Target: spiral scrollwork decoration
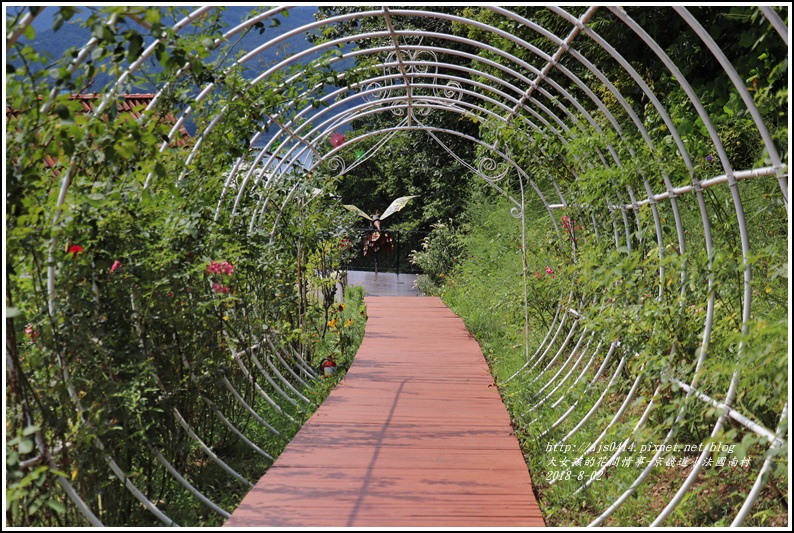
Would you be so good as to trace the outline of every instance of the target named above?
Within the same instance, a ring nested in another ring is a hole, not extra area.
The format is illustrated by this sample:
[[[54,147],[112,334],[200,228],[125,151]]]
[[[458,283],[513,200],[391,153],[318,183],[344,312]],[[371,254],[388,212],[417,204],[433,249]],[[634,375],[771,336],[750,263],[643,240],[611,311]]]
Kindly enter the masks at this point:
[[[422,100],[420,101],[415,101],[415,104],[419,104],[422,103],[426,105],[419,107],[421,106],[414,105],[413,110],[414,113],[420,116],[428,116],[433,109],[427,105],[431,102]]]
[[[377,89],[382,89],[383,85],[378,82],[372,82],[364,85],[364,92],[366,93],[363,97],[365,101],[369,102],[373,102],[381,100],[384,98],[388,91],[380,90]],[[377,91],[375,92],[369,93],[369,91]]]
[[[330,172],[339,175],[343,175],[346,171],[346,163],[342,157],[338,156],[334,156],[327,161],[327,166]]]
[[[499,164],[493,159],[489,157],[486,157],[479,160],[477,164],[477,169],[483,178],[490,182],[494,182],[499,181],[505,177],[508,171],[507,166],[502,166],[501,169]]]
[[[404,102],[395,102],[391,107],[391,113],[395,116],[401,117],[405,115],[405,110],[402,106]]]
[[[429,62],[437,62],[437,56],[433,51],[420,50],[408,53],[408,59],[416,64],[409,66],[408,72],[420,74],[426,74],[430,72],[430,66]],[[433,70],[433,74],[437,74],[438,69],[434,66]]]
[[[434,91],[437,97],[444,98],[443,104],[450,107],[455,106],[456,103],[462,100],[463,95],[462,88],[462,84],[456,81],[449,81],[444,89]]]

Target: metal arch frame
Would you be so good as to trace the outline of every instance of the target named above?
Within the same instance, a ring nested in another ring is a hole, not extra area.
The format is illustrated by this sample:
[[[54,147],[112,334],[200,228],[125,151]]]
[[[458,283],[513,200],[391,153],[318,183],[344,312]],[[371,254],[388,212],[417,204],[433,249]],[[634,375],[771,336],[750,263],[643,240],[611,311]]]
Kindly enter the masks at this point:
[[[259,76],[257,79],[262,79],[266,77],[269,73],[274,71],[282,65],[291,62],[300,57],[304,55],[309,55],[306,53],[297,55],[299,56],[287,62],[283,62],[279,65],[270,69],[265,73]],[[333,43],[343,42],[347,42],[351,40],[360,39],[366,38],[372,34],[368,34],[364,36],[358,35],[353,38],[346,38],[338,39],[332,42]],[[598,105],[601,103],[596,100],[596,102],[600,109],[606,113],[609,118],[611,118],[610,122],[612,122],[614,126],[616,123],[609,113],[603,105]],[[569,100],[573,101],[578,108],[588,116],[587,112],[572,99],[565,91],[557,86],[567,97]],[[586,91],[591,98],[594,98],[594,95],[584,86],[579,82],[577,78],[570,76],[576,82],[577,82],[582,89]],[[243,58],[240,62],[241,63],[245,61],[257,53],[257,51],[255,51]],[[261,51],[267,48],[272,43],[268,43],[260,47],[256,50],[260,51]],[[303,27],[304,28],[317,27],[316,22],[315,24],[311,24]],[[450,37],[443,34],[438,34],[436,35],[441,36],[444,38],[448,38]],[[469,41],[469,44],[474,44],[480,46],[479,43]],[[531,70],[533,69],[525,64],[523,65]],[[523,62],[517,61],[513,58],[511,59],[518,63],[522,63]],[[312,49],[311,53],[316,53],[316,51]],[[294,31],[290,33],[293,34],[298,30],[294,30]],[[591,124],[595,124],[591,118]],[[492,51],[500,52],[497,50],[493,49]],[[202,90],[202,95],[206,94]],[[415,32],[405,32],[408,33],[417,33]],[[346,16],[342,19],[345,19],[349,16]],[[336,18],[328,20],[336,20]],[[329,46],[328,42],[325,46]],[[359,14],[363,16],[366,14]],[[613,152],[613,156],[615,156],[614,151]],[[252,83],[256,83],[256,80],[253,82]],[[445,16],[441,18],[446,18]],[[468,20],[467,18],[463,20]],[[569,116],[571,116],[569,112]],[[496,31],[498,30],[493,30]],[[503,55],[505,54],[500,54]]]
[[[368,38],[380,36],[384,36],[382,32],[380,33],[371,33],[363,35],[359,35],[354,37],[350,37],[338,39],[326,44],[329,46],[342,43],[351,41],[351,40]],[[469,44],[474,45],[491,51],[500,53],[500,55],[505,56],[506,54],[486,45],[465,39],[457,38],[451,40],[467,42],[465,43]],[[268,72],[275,72],[278,67],[284,66],[298,58],[290,58],[290,60],[284,61],[278,65],[268,70]],[[547,112],[555,120],[559,122],[560,119],[554,114],[552,113],[541,104],[539,102],[535,101],[539,106]],[[424,34],[439,37],[450,39],[450,36],[443,34],[431,34],[427,32],[423,32]],[[569,117],[574,118],[572,114],[566,109],[562,105],[561,109],[562,108]],[[514,75],[521,79],[524,77],[514,71],[510,71],[512,75]],[[416,32],[403,32],[407,35],[421,34],[422,33]],[[553,98],[553,97],[541,89],[541,92],[544,92],[548,98]],[[585,113],[587,112],[582,107],[577,105],[577,107]],[[432,50],[428,46],[421,49]],[[501,69],[507,71],[506,67],[500,67]],[[259,76],[259,78],[264,78],[265,74]],[[458,55],[469,55],[467,54],[459,53]],[[353,56],[354,54],[349,54],[349,56]],[[464,79],[457,81],[462,81],[466,79]],[[380,50],[386,50],[385,48]],[[529,81],[527,78],[525,81]],[[530,99],[533,101],[535,99]],[[312,52],[316,53],[315,51]],[[359,54],[357,53],[355,55]]]
[[[432,135],[431,131],[442,131],[449,134],[456,135],[478,144],[494,152],[504,161],[511,165],[518,174],[518,181],[522,200],[519,202],[508,195],[495,184],[493,179],[483,174],[480,168],[476,169],[470,168],[480,177],[484,179],[487,184],[495,188],[515,203],[519,214],[510,212],[521,219],[522,254],[522,273],[524,280],[524,290],[525,326],[524,330],[525,338],[525,352],[528,356],[528,310],[526,282],[527,271],[526,254],[526,228],[524,204],[525,200],[524,182],[532,182],[520,167],[507,155],[502,153],[494,147],[488,145],[467,135],[458,132],[425,126],[421,126],[420,129]],[[545,198],[533,182],[533,186],[549,212],[552,220],[551,211]],[[458,157],[445,146],[438,138],[433,135],[434,139],[456,158],[460,161]],[[335,153],[342,147],[338,147],[324,156],[325,159],[333,158]],[[324,159],[315,162],[307,171],[312,172]],[[409,126],[393,128],[395,131],[416,129]],[[369,133],[375,135],[387,132],[389,129]],[[353,140],[358,142],[367,136],[360,136]],[[428,99],[423,98],[423,103],[419,106],[425,106]],[[379,107],[378,111],[384,111]],[[415,122],[419,123],[417,118]]]
[[[104,453],[103,458],[111,470],[122,483],[141,504],[167,526],[177,525],[172,520],[155,506],[130,480],[112,457]],[[78,416],[85,424],[90,426],[89,422],[83,418],[84,409],[71,381],[68,367],[60,354],[56,352],[56,357],[61,367],[69,395],[73,402]],[[62,180],[52,224],[54,226],[58,223],[75,166],[75,161],[73,156],[69,161],[69,166]],[[50,316],[54,315],[54,302],[55,262],[53,256],[57,238],[53,237],[50,241],[48,267],[48,309]],[[66,493],[77,506],[80,511],[91,523],[95,524],[99,522],[97,518],[73,490],[70,484],[65,485],[61,484]],[[102,100],[95,113],[90,120],[95,120],[113,98],[118,82]],[[173,29],[177,32],[201,14],[204,10],[200,9],[178,22]],[[72,75],[79,64],[89,53],[79,54],[75,61],[70,65],[69,71]],[[103,453],[105,446],[98,437],[94,435],[94,445]],[[51,105],[56,95],[53,91],[48,102],[41,108],[46,111]],[[106,23],[112,25],[117,18],[117,14],[111,14]],[[88,50],[95,45],[96,41],[92,39],[82,51]],[[27,27],[34,19],[26,17],[24,21]],[[128,75],[131,69],[127,69],[120,79]],[[145,58],[141,57],[135,64],[140,65]]]
[[[644,184],[648,198],[639,202],[636,201],[632,190],[628,188],[628,195],[631,200],[631,204],[618,203],[616,204],[621,212],[627,236],[627,244],[631,245],[628,233],[629,227],[627,216],[627,211],[631,210],[636,213],[642,205],[651,205],[654,216],[657,241],[661,254],[663,249],[662,244],[664,241],[658,218],[658,213],[656,207],[657,201],[667,199],[669,199],[676,215],[676,228],[679,234],[679,241],[682,253],[684,249],[684,240],[682,234],[683,226],[677,216],[678,212],[675,203],[675,197],[682,192],[688,192],[694,190],[698,197],[699,206],[704,225],[706,244],[710,256],[713,245],[710,234],[710,226],[708,222],[708,212],[703,201],[702,194],[702,189],[720,183],[728,183],[733,195],[737,219],[739,219],[740,231],[742,238],[742,252],[745,260],[749,251],[749,243],[746,236],[746,224],[743,218],[744,213],[738,193],[736,185],[740,179],[744,178],[739,173],[735,172],[727,166],[727,159],[723,157],[724,153],[712,125],[709,129],[709,133],[719,150],[720,154],[720,158],[725,167],[725,174],[704,182],[698,182],[692,171],[691,161],[689,161],[687,152],[681,149],[681,156],[688,164],[690,171],[690,177],[692,181],[692,185],[675,188],[671,184],[668,177],[664,176],[668,191],[667,193],[653,195],[649,182],[648,184],[647,179]],[[723,62],[724,56],[720,57],[721,51],[713,46],[713,43],[709,43],[709,39],[708,35],[704,35],[702,28],[691,16],[686,9],[675,9],[693,28],[696,32],[723,64],[724,69],[735,82],[735,72],[730,64]],[[759,175],[776,175],[781,186],[781,190],[783,193],[785,202],[788,210],[787,191],[787,185],[785,179],[787,175],[782,172],[782,166],[778,156],[777,162],[773,161],[774,166],[763,169],[755,169],[746,172],[753,174],[749,174],[745,177],[756,177]],[[749,265],[745,271],[745,291],[743,325],[744,330],[749,319],[750,308],[750,304],[752,300],[749,290],[752,280],[750,276]],[[733,525],[741,524],[748,509],[754,499],[753,492],[757,497],[757,486],[764,474],[768,469],[768,465],[769,461],[766,461],[758,478],[756,485],[746,501],[739,515],[737,515],[736,521]],[[703,332],[704,342],[703,356],[706,350],[710,336],[710,330],[713,317],[713,301],[710,297],[709,302],[709,310]],[[762,9],[763,15],[771,21],[776,30],[787,43],[787,38],[781,30],[782,23],[774,11],[768,8]],[[762,122],[759,123],[759,118],[757,115],[757,109],[753,117],[761,132],[765,143],[770,144],[768,137],[768,131],[764,136],[765,127]],[[734,385],[736,382],[736,374],[734,374],[729,389],[726,401],[722,404],[728,408],[734,391]],[[740,94],[750,110],[752,115],[755,106],[749,98],[744,93]],[[699,102],[695,101],[694,104],[698,112],[704,120],[707,125],[711,126],[707,119],[708,117],[701,110]],[[61,192],[61,198],[63,198],[66,188],[68,188],[68,179],[69,173],[64,181]],[[574,30],[584,30],[585,34],[592,33],[590,28],[583,24],[582,27],[577,26]],[[407,95],[408,103],[407,107],[409,115],[413,108],[412,103],[410,99],[410,95]],[[555,59],[551,58],[547,63],[546,67],[550,70],[554,65]],[[723,415],[715,426],[714,432],[716,432],[721,424],[726,415]],[[699,469],[700,464],[687,479],[687,483],[698,474],[694,471]],[[566,44],[566,49],[562,51],[562,46],[558,52],[568,52],[574,55],[575,51],[567,49],[568,42]],[[416,12],[415,14],[419,16],[428,16],[427,12]],[[643,128],[638,129],[643,133],[646,140],[650,140]],[[663,112],[663,107],[659,106],[660,113],[664,118],[667,114]],[[644,40],[653,48],[654,43],[651,38],[651,43],[643,37]],[[526,94],[527,98],[534,89],[534,84]],[[781,416],[784,419],[787,412],[787,405]],[[711,288],[713,283],[713,279],[709,277],[709,288]],[[675,132],[676,142],[681,140],[676,137],[677,133],[674,129],[670,129],[671,132]],[[660,279],[664,279],[664,272],[660,269]],[[785,428],[780,428],[777,435],[781,435]],[[679,82],[686,91],[689,88],[683,83]],[[565,201],[558,187],[557,189],[563,201],[565,205]],[[686,488],[686,483],[679,492],[680,495]],[[53,225],[57,223],[58,219],[57,213]],[[575,348],[568,360],[572,358],[576,350]],[[392,27],[390,32],[394,37],[395,33]],[[693,393],[697,395],[694,387],[692,387]],[[551,178],[556,188],[557,186],[556,182]],[[551,332],[551,328],[547,334],[547,339]],[[609,352],[617,345],[613,344]],[[661,514],[657,522],[663,519]],[[280,128],[286,133],[290,133],[283,128]],[[616,154],[612,153],[617,163]],[[626,25],[632,25],[623,20]],[[549,210],[549,204],[544,201]],[[594,219],[594,229],[597,227]],[[589,113],[585,112],[585,116],[589,116]],[[395,42],[395,48],[398,48],[396,41]],[[601,163],[606,164],[603,158]],[[52,291],[50,291],[50,296],[52,299]],[[741,93],[742,88],[737,88]],[[709,269],[711,269],[711,265],[709,262]],[[64,368],[65,373],[69,371]],[[671,72],[676,73],[671,68]],[[573,114],[568,116],[573,118]],[[550,112],[550,115],[556,116]],[[73,169],[70,167],[69,172]],[[611,9],[617,13],[612,7]],[[550,80],[542,80],[547,82]],[[347,18],[354,18],[352,17],[344,17]],[[663,61],[666,58],[662,57]],[[547,70],[544,66],[544,71]],[[742,347],[740,344],[740,351]],[[520,370],[516,375],[522,371]],[[772,147],[774,151],[773,143]],[[636,221],[639,223],[639,219]]]
[[[602,110],[608,114],[608,111],[602,106],[600,106]],[[614,119],[610,119],[612,123],[616,125]],[[614,151],[612,151],[613,155],[613,157],[617,157],[616,156],[614,153]],[[403,70],[403,77],[405,77],[405,74]],[[624,218],[624,223],[628,222],[626,221],[625,220],[625,216]],[[357,38],[361,38],[361,36],[357,36]],[[273,70],[278,67],[273,67],[275,68],[270,70]],[[241,194],[242,192],[242,187],[240,192]],[[549,113],[551,115],[556,117],[556,116]],[[294,134],[292,137],[294,138]],[[239,196],[238,194],[238,198],[239,200]],[[392,37],[394,37],[393,34]],[[583,110],[584,109],[580,108],[581,109]],[[593,120],[591,119],[590,119],[591,121]],[[410,109],[410,104],[409,107]],[[590,94],[592,94],[591,92]],[[609,117],[611,118],[611,116]],[[556,184],[555,185],[556,187]]]
[[[313,135],[322,128],[327,125],[326,134],[330,129],[343,125],[350,121],[342,122],[340,121],[349,116],[350,120],[366,115],[360,114],[353,116],[356,112],[371,109],[379,109],[384,103],[399,103],[404,101],[399,97],[395,97],[390,99],[383,99],[373,102],[366,102],[357,106],[345,113],[341,119],[338,115],[330,118],[307,134],[308,137]],[[368,90],[335,103],[322,111],[329,112],[336,108],[344,105],[351,100],[358,100],[363,96],[391,90],[387,88],[377,88]],[[276,141],[276,136],[262,149],[259,155],[255,158],[252,166],[258,164],[264,154],[268,152]],[[232,212],[234,213],[238,205],[244,190],[245,184],[252,173],[250,169],[239,188],[237,199]],[[270,159],[263,165],[263,169],[266,170],[275,156],[285,149],[286,139],[279,148],[270,152],[271,154]],[[288,168],[295,165],[305,154],[305,149],[291,159],[289,163]],[[321,99],[324,101],[330,100],[338,94],[347,90],[341,89]],[[439,100],[443,103],[444,98],[424,96],[423,101]],[[298,132],[305,128],[310,127],[311,122],[307,121],[294,131]],[[462,88],[454,89],[459,92],[471,95],[477,94]],[[296,150],[294,146],[281,157],[288,158],[292,152]],[[439,88],[447,86],[441,86],[429,84],[422,84],[423,87]],[[386,79],[393,78],[395,75],[380,77],[377,79]],[[464,104],[475,109],[481,109],[468,104]],[[490,101],[499,104],[494,99]],[[492,113],[491,111],[485,110],[486,113]],[[315,118],[323,114],[315,115]],[[456,100],[456,104],[461,103]],[[253,184],[256,186],[257,182]]]
[[[775,171],[773,170],[778,170],[778,176],[780,175],[779,170],[780,169],[774,169],[774,168],[771,170]],[[657,230],[657,233],[657,234],[660,233]],[[658,223],[657,225],[657,229],[658,230]],[[623,210],[622,210],[622,211],[626,212]],[[647,183],[646,186],[647,188]],[[649,190],[648,192],[650,192]],[[655,198],[654,199],[655,201]],[[680,225],[679,226],[680,228]]]

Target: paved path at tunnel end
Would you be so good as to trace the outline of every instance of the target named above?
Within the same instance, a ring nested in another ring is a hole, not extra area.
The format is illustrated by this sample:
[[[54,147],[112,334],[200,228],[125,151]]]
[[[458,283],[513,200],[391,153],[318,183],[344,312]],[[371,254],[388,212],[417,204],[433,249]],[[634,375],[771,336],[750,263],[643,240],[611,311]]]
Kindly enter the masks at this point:
[[[224,526],[253,527],[529,527],[545,525],[532,490],[530,477],[508,415],[480,349],[459,318],[438,298],[394,297],[366,297],[368,320],[364,339],[350,370],[229,518]]]

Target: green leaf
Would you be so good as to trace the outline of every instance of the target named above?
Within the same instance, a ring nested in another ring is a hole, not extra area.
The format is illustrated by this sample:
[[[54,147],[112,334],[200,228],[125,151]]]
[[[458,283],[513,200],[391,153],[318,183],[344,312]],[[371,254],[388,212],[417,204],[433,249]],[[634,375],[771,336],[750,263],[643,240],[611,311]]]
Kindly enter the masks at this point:
[[[135,61],[141,55],[143,48],[143,39],[140,34],[134,33],[130,38],[130,42],[128,50],[128,60],[131,62]]]
[[[37,432],[40,430],[40,426],[30,425],[32,426],[27,426],[22,432],[23,437],[24,436],[28,436]]]
[[[7,307],[6,310],[6,317],[9,318],[14,318],[22,315],[18,308],[14,307]]]
[[[63,104],[59,104],[55,110],[60,119],[64,121],[72,121],[72,116],[70,111],[68,107]]]
[[[66,510],[65,506],[59,502],[55,500],[47,500],[46,505],[60,514],[65,514]]]
[[[30,40],[34,40],[35,38],[35,30],[32,25],[29,25],[24,31],[23,33],[24,37]]]
[[[26,454],[30,453],[33,449],[33,443],[31,440],[25,439],[19,444],[18,449],[20,454]]]

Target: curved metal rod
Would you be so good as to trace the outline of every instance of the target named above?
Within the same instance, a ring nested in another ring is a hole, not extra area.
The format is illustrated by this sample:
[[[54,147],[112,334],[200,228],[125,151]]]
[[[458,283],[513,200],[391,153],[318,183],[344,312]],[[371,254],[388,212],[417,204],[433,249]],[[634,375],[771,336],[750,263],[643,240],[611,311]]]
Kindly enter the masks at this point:
[[[573,494],[576,495],[592,484],[595,480],[600,479],[608,467],[615,464],[616,459],[623,453],[631,440],[632,436],[645,424],[652,410],[652,408],[659,393],[661,387],[657,387],[645,410],[632,430],[630,436],[625,439],[606,463],[597,472],[595,476],[591,476],[589,480],[578,488]]]
[[[541,349],[545,346],[546,342],[549,338],[553,329],[556,324],[557,320],[560,315],[561,309],[563,309],[563,306],[557,306],[557,308],[554,316],[548,331],[547,331],[546,335],[539,345],[532,357],[528,357],[526,362],[513,374],[504,382],[505,384],[510,382],[517,376],[530,364],[531,360],[535,358]]]
[[[282,434],[276,429],[265,421],[241,396],[225,376],[221,376],[221,381],[243,407],[264,427],[273,434],[283,440],[284,438]]]
[[[751,275],[750,266],[747,260],[749,252],[749,243],[742,205],[736,186],[736,182],[732,170],[729,166],[727,156],[713,126],[695,93],[675,66],[653,40],[622,11],[613,9],[617,16],[636,32],[654,51],[666,65],[684,90],[706,126],[714,142],[727,176],[734,203],[742,245],[742,253],[745,264],[744,273],[745,290],[742,323],[742,332],[745,336],[749,327],[751,296]],[[738,385],[738,372],[734,371],[726,398],[725,404],[730,405]],[[744,341],[740,341],[737,357],[741,357],[744,350]],[[636,483],[623,495],[626,496],[636,488]],[[616,503],[617,507],[626,499],[622,497]],[[641,482],[645,476],[641,475],[637,482]],[[605,514],[613,511],[615,507],[607,510]],[[707,330],[710,329],[710,323],[707,319]],[[697,467],[692,472],[697,475]]]
[[[477,70],[450,64],[437,63],[439,67],[466,72],[477,77],[485,77],[489,79],[498,80],[504,85],[517,93],[520,93],[519,89],[514,87],[508,83],[494,77],[487,73]],[[308,107],[298,113],[292,120],[298,120],[305,114],[314,110],[316,114],[312,118],[313,120],[331,111],[337,107],[342,107],[345,103],[335,102],[332,105],[318,112],[312,108]],[[508,72],[516,76],[520,75],[498,63],[485,59],[481,58],[477,60],[497,69]],[[454,54],[474,60],[478,56],[456,51],[445,51],[444,49],[433,47],[423,47],[422,49],[441,52],[450,52]],[[334,101],[339,94],[346,94],[349,89],[345,87],[324,96],[319,100],[327,102]],[[369,85],[380,80],[390,79],[398,75],[392,75],[390,76],[382,76],[374,78],[369,78],[366,82],[356,83],[350,86],[353,90],[360,85]],[[357,95],[345,97],[345,102],[358,99],[363,95],[379,92],[376,88],[368,91],[360,92]],[[538,118],[543,121],[545,125],[549,126],[548,122],[530,108],[526,107],[524,109]],[[471,79],[449,76],[462,83],[472,84],[474,83]],[[345,55],[341,58],[352,58],[362,54],[362,51],[356,51]],[[275,137],[263,148],[262,153],[266,152],[275,141]],[[374,53],[380,50],[387,50],[390,48],[385,48],[368,49],[367,52]],[[419,49],[419,47],[411,46],[407,46],[406,49]],[[387,64],[375,65],[380,68],[385,68]],[[273,155],[278,154],[280,149],[273,151]],[[303,125],[294,131],[299,132],[304,126]],[[559,122],[555,114],[550,115]],[[390,91],[390,88],[385,88],[386,91]],[[261,155],[257,157],[257,161],[260,159]],[[265,166],[269,167],[269,161]],[[512,96],[507,98],[513,100]],[[554,128],[550,128],[555,132]],[[291,106],[292,102],[288,104]]]
[[[271,348],[272,351],[276,356],[281,363],[294,378],[305,387],[310,390],[316,390],[312,386],[301,378],[299,374],[294,371],[291,367],[283,358],[280,350],[276,348],[276,347],[270,338],[266,335],[262,336],[267,342]]]
[[[585,366],[577,377],[574,381],[566,390],[555,402],[551,404],[551,408],[557,408],[567,396],[570,391],[579,384],[579,383],[584,377],[591,366],[600,350],[603,341],[599,341],[590,358]]]
[[[367,38],[372,36],[372,34],[368,34],[364,36],[357,36],[354,38],[346,38],[346,40],[340,40],[340,42],[346,42],[349,40],[356,39],[360,39]],[[444,34],[440,34],[438,35],[442,38],[448,38],[451,37]],[[473,43],[477,46],[481,47],[484,46],[480,43],[475,43],[477,42]],[[579,106],[580,111],[585,112],[583,113],[587,114],[585,110]],[[454,39],[452,40],[456,40],[458,39]],[[283,63],[281,64],[285,64],[287,63]],[[373,34],[376,35],[378,34]]]
[[[104,459],[116,476],[141,504],[161,521],[165,525],[169,527],[179,527],[176,523],[161,511],[144,495],[137,488],[129,479],[125,473],[109,455],[103,455]],[[104,450],[104,446],[100,449]],[[95,436],[95,441],[98,441]]]
[[[610,344],[610,348],[592,380],[588,383],[580,397],[553,423],[545,430],[541,434],[538,438],[541,438],[556,428],[565,421],[570,414],[575,410],[582,398],[586,398],[589,392],[605,370],[614,352],[619,345],[620,344],[616,341]],[[536,418],[530,423],[533,424],[540,419]],[[625,359],[625,355],[621,360],[621,363]]]
[[[745,521],[746,517],[764,485],[769,474],[774,461],[772,454],[784,444],[783,437],[787,431],[786,421],[787,421],[788,402],[786,402],[780,416],[778,429],[774,443],[772,445],[753,486],[745,501],[731,525],[731,527],[741,527]]]
[[[211,509],[222,516],[227,519],[231,516],[229,512],[225,511],[197,489],[189,482],[162,456],[161,452],[156,451],[155,456],[162,466],[164,466],[174,479],[187,490],[195,497]]]
[[[207,406],[211,409],[218,419],[238,437],[258,454],[272,461],[274,458],[269,454],[263,450],[249,439],[226,418],[214,402],[202,395],[201,398]],[[183,365],[188,371],[190,379],[197,387],[201,388],[200,381],[193,371],[191,366],[184,355],[182,355],[182,361]],[[206,371],[203,376],[210,375]]]
[[[561,332],[566,320],[568,315],[567,310],[563,315],[559,325],[556,332],[544,351],[536,358],[535,358],[531,367],[526,372],[530,372],[544,359],[546,355],[549,351],[554,345],[558,337]],[[570,330],[571,332],[576,328],[573,325]],[[567,335],[570,336],[570,333]]]
[[[314,405],[312,401],[306,397],[295,388],[282,374],[273,363],[270,357],[266,353],[266,362],[270,368],[276,375],[283,384],[290,390],[298,396],[302,400],[311,405]]]
[[[259,395],[272,407],[280,414],[286,417],[293,423],[297,423],[297,421],[281,408],[279,404],[264,391],[254,377],[246,367],[239,357],[234,359],[249,382],[253,384]],[[260,363],[256,360],[255,363],[266,381],[277,390],[279,394],[296,407],[297,403],[293,399],[288,396],[279,388],[275,384],[272,379],[264,370]],[[256,358],[252,354],[252,360]]]
[[[644,367],[640,369],[640,374],[636,377],[632,386],[618,410],[602,432],[585,451],[584,453],[587,454],[595,451],[600,442],[604,439],[609,431],[617,422],[622,416],[630,404],[644,376],[642,371]]]
[[[527,414],[533,411],[543,404],[561,388],[576,369],[584,358],[596,333],[592,332],[584,349],[580,351],[579,348],[584,336],[584,334],[572,352],[569,358],[554,377],[541,389],[536,394],[540,394],[553,383],[554,383],[557,377],[567,365],[578,351],[580,355],[565,375],[548,394],[526,411]]]
[[[785,44],[788,46],[788,28],[775,11],[769,6],[763,5],[758,7],[765,17],[770,22]]]
[[[417,127],[398,126],[381,130],[363,135],[349,141],[346,145],[349,146],[371,136],[394,131],[415,129],[423,131],[428,131],[428,127],[417,128]],[[433,131],[440,131],[468,139],[493,151],[493,146],[486,145],[479,140],[456,131],[437,128],[432,128]],[[319,164],[326,160],[334,157],[341,147],[338,147],[326,154],[322,160],[313,163],[307,171],[312,172]],[[437,105],[423,104],[426,107],[430,107],[459,113],[469,116],[468,112],[460,109]],[[497,152],[499,156],[511,164],[523,178],[525,175],[523,170],[510,159],[500,152]],[[264,209],[264,205],[258,212],[255,212],[249,225],[249,231],[253,231],[256,221],[256,216],[261,215]],[[365,114],[372,114],[386,111],[381,108],[366,112]],[[510,198],[519,209],[523,205],[517,200]],[[491,182],[490,185],[494,186],[504,194],[499,187]],[[282,206],[281,210],[283,210],[289,198],[287,198]],[[293,161],[299,158],[301,155],[300,153],[293,158]],[[275,233],[275,224],[271,233]],[[519,181],[519,185],[523,185],[523,181]],[[293,189],[290,194],[295,193]],[[364,114],[358,116],[359,119]]]
[[[578,319],[575,319],[566,338],[552,359],[547,364],[529,383],[530,386],[543,376],[559,357],[566,348],[571,340],[578,325]],[[584,331],[583,329],[579,343],[583,339]],[[539,359],[536,364],[540,362]]]
[[[89,507],[65,477],[57,475],[56,478],[58,483],[83,516],[95,527],[103,527],[104,525]],[[45,444],[41,431],[36,431],[34,437],[40,456],[44,458],[51,470],[60,470],[53,457],[49,449]],[[32,420],[28,419],[28,425],[34,425]]]
[[[291,397],[275,382],[270,374],[266,370],[258,358],[252,352],[250,355],[255,365],[259,370],[261,374],[272,387],[276,390],[278,394],[294,407],[299,408],[299,404]],[[238,358],[238,364],[242,365],[241,359]]]
[[[101,120],[104,110],[116,94],[119,86],[123,80],[140,67],[147,57],[153,53],[155,44],[159,41],[156,41],[145,50],[139,58],[124,71],[108,93],[104,95],[98,106],[88,119],[89,124],[94,121]],[[76,156],[72,155],[69,160],[66,171],[61,182],[61,187],[55,209],[55,214],[51,225],[54,229],[60,220],[68,189],[71,184],[71,179],[75,171],[76,161]],[[49,314],[54,316],[55,264],[54,252],[57,241],[54,235],[50,242],[48,253],[48,288]],[[174,25],[172,29],[176,34],[193,20],[207,12],[211,8],[201,7]],[[119,15],[112,14],[107,23],[112,24]]]
[[[290,347],[292,352],[293,352],[292,357],[298,364],[300,370],[304,372],[305,375],[311,379],[315,380],[319,380],[319,375],[315,371],[303,358],[294,348]]]
[[[727,74],[745,105],[753,120],[757,129],[763,140],[765,149],[772,161],[772,166],[778,171],[778,180],[784,202],[788,211],[787,181],[782,177],[784,168],[774,142],[764,121],[753,99],[742,80],[731,63],[711,36],[686,8],[679,6],[672,7],[695,32],[706,45],[723,68],[723,71]],[[730,181],[730,172],[726,166],[726,172]]]
[[[575,427],[566,434],[559,442],[562,443],[566,441],[581,429],[591,418],[603,401],[615,382],[627,359],[625,354],[621,359],[612,377],[606,386],[600,397],[599,397],[591,408]]]
[[[245,436],[241,431],[228,420],[214,403],[206,397],[202,396],[202,399],[227,428],[233,432],[237,437],[251,448],[255,452],[268,460],[273,461],[274,459],[271,455],[262,449]]]
[[[228,333],[224,331],[228,343],[232,354],[232,359],[235,360],[248,380],[253,383],[256,389],[263,398],[278,412],[286,417],[293,423],[298,423],[295,419],[282,409],[280,405],[265,392],[258,384],[253,376],[242,361],[241,356],[247,353],[267,382],[276,390],[278,394],[288,402],[300,410],[299,404],[291,397],[274,381],[254,353],[253,350],[257,348],[261,348],[261,343],[255,344],[241,351],[235,353],[233,348],[234,342],[233,338]]]
[[[6,50],[7,50],[14,46],[19,38],[32,23],[35,19],[45,8],[45,6],[36,6],[40,9],[35,13],[32,12],[29,7],[27,12],[6,38]]]
[[[244,485],[248,487],[253,487],[253,484],[229,466],[214,453],[195,433],[176,408],[174,407],[173,412],[179,423],[185,431],[199,446],[206,455],[221,468]]]

